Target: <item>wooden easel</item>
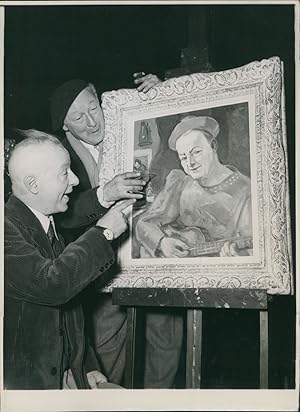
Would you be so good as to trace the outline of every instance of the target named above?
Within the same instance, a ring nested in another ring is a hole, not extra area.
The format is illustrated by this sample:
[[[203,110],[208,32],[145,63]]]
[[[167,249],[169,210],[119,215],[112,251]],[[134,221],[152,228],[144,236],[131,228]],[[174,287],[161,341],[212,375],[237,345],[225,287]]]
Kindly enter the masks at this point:
[[[202,309],[210,308],[225,309],[250,309],[259,310],[260,328],[260,389],[268,389],[268,327],[267,294],[266,290],[252,289],[223,289],[185,288],[179,289],[165,288],[114,288],[112,294],[113,304],[119,305],[127,307],[127,330],[126,353],[126,361],[128,364],[126,368],[125,385],[128,388],[134,388],[137,370],[140,366],[135,358],[136,352],[137,331],[139,319],[138,314],[138,308],[147,306],[164,307],[183,307],[187,308],[187,343],[186,366],[186,388],[201,388],[201,364],[202,342]]]

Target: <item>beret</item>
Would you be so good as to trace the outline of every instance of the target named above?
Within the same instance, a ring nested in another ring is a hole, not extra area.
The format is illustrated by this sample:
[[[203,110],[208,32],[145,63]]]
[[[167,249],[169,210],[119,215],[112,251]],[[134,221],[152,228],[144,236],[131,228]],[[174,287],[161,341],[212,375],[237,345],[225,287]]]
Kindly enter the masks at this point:
[[[65,117],[72,103],[82,90],[88,87],[89,83],[83,80],[77,79],[73,79],[66,82],[61,85],[55,90],[50,98],[50,113],[51,117],[52,129],[54,132],[59,130],[63,125]]]
[[[217,121],[213,118],[205,116],[187,116],[178,123],[172,131],[168,141],[169,148],[172,150],[176,150],[176,142],[180,136],[181,136],[186,132],[190,130],[196,130],[205,131],[209,133],[213,137],[211,138],[216,138],[219,132],[219,125]]]

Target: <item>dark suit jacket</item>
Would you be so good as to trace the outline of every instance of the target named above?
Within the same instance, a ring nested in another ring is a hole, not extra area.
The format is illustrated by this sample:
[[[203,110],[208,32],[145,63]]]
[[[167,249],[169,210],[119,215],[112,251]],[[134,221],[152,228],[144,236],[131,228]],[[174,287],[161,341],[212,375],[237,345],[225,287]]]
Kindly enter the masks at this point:
[[[114,252],[98,227],[91,228],[75,242],[68,245],[60,256],[55,259],[48,238],[39,221],[26,205],[14,196],[11,196],[5,207],[5,302],[4,325],[4,383],[6,389],[57,389],[61,388],[63,337],[68,337],[71,350],[70,363],[78,388],[87,388],[86,372],[97,368],[96,359],[88,356],[85,343],[83,313],[78,300],[79,293],[109,268],[114,263]]]
[[[79,236],[84,233],[84,231],[98,220],[102,216],[107,212],[107,209],[101,206],[98,200],[96,190],[97,192],[98,187],[92,189],[87,173],[83,164],[78,156],[66,138],[62,142],[62,143],[69,153],[71,161],[71,169],[76,174],[79,179],[79,185],[74,188],[69,200],[68,209],[65,213],[59,214],[54,217],[62,233],[67,242],[74,240]]]

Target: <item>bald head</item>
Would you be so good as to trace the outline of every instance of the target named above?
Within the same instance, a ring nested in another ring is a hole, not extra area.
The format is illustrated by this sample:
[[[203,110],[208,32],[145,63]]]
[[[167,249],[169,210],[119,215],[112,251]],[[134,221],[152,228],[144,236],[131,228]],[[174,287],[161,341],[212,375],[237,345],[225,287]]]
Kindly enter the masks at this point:
[[[67,209],[68,194],[72,191],[72,187],[78,184],[78,179],[73,173],[70,168],[70,159],[67,151],[55,137],[35,130],[30,130],[25,132],[25,136],[29,136],[15,146],[8,163],[8,169],[12,184],[12,193],[24,202],[24,203],[46,215],[63,211]]]
[[[21,132],[26,138],[15,146],[8,162],[8,170],[11,180],[13,193],[18,195],[21,190],[22,195],[26,193],[24,185],[24,178],[29,175],[37,177],[46,170],[49,165],[49,161],[51,161],[51,156],[48,155],[53,151],[62,150],[68,155],[66,150],[56,137],[40,131],[31,129]]]

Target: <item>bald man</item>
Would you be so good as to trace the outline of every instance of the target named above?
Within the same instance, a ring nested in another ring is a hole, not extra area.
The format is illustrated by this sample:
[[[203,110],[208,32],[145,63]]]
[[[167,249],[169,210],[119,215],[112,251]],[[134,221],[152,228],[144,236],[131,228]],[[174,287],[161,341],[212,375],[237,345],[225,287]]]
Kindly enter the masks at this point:
[[[12,152],[8,165],[9,174],[12,182],[12,194],[5,207],[5,305],[4,328],[4,385],[6,389],[79,389],[118,386],[107,383],[107,379],[99,370],[99,364],[89,345],[85,342],[84,319],[80,303],[80,294],[92,282],[97,279],[114,263],[115,258],[111,243],[127,229],[126,210],[135,200],[128,200],[117,204],[106,213],[97,223],[74,242],[64,248],[61,237],[56,231],[53,220],[53,214],[64,212],[68,209],[69,196],[79,180],[70,168],[70,159],[69,154],[56,138],[37,131],[29,131],[30,136],[17,145]]]

